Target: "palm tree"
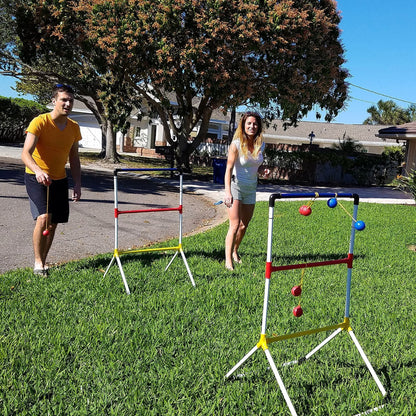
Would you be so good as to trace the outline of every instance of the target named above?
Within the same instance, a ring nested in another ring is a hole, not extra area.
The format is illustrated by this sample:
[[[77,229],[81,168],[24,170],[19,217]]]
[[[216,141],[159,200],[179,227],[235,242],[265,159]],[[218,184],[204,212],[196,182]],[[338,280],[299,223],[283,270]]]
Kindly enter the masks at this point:
[[[413,104],[407,109],[402,108],[395,103],[395,102],[391,100],[385,101],[381,100],[377,102],[377,106],[372,106],[367,109],[367,112],[371,115],[362,124],[381,125],[398,125],[406,123],[411,121],[416,120],[416,108]]]
[[[346,154],[349,155],[353,155],[359,153],[366,153],[366,150],[363,145],[362,145],[353,139],[349,137],[345,137],[345,133],[343,136],[343,140],[339,140],[338,144],[333,143],[332,147],[333,149],[341,151]]]

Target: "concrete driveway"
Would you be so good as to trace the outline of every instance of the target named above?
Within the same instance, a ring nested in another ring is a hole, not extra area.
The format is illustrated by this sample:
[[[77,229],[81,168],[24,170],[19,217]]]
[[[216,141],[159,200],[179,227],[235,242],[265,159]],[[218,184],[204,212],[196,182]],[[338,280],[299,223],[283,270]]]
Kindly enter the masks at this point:
[[[112,171],[83,168],[82,179],[82,199],[78,202],[71,202],[69,223],[58,225],[54,241],[47,260],[51,265],[108,252],[110,261],[114,248],[114,184]],[[30,213],[29,204],[23,180],[24,167],[21,161],[14,158],[0,157],[0,210],[1,214],[0,229],[0,246],[2,253],[0,265],[0,274],[16,268],[33,267],[32,235],[34,223]],[[129,214],[119,216],[119,249],[127,249],[179,237],[179,215],[177,211],[167,212]],[[119,209],[142,209],[179,207],[178,179],[153,180],[135,177],[119,178]],[[184,192],[183,209],[183,236],[214,225],[224,218],[224,211],[213,205],[212,200],[188,190]]]

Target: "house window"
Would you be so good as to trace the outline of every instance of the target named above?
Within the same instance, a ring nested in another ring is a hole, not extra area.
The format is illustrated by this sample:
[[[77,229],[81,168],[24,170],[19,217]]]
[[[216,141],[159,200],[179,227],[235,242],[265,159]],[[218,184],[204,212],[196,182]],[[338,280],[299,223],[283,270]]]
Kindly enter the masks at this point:
[[[135,147],[139,147],[140,145],[140,138],[141,130],[140,126],[136,126],[134,127],[133,136],[133,146]]]

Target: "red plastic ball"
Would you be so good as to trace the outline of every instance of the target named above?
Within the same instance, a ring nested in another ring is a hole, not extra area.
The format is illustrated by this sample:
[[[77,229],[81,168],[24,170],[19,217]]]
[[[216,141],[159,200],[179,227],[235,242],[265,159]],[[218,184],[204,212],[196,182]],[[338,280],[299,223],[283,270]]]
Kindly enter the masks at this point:
[[[291,292],[293,296],[297,296],[296,297],[301,295],[302,290],[301,286],[297,285],[297,286],[292,287]]]
[[[310,215],[312,211],[310,206],[306,205],[302,205],[299,209],[299,212],[301,215],[308,216]]]
[[[302,316],[303,312],[303,311],[300,305],[299,305],[293,308],[293,314],[295,317],[299,317]]]

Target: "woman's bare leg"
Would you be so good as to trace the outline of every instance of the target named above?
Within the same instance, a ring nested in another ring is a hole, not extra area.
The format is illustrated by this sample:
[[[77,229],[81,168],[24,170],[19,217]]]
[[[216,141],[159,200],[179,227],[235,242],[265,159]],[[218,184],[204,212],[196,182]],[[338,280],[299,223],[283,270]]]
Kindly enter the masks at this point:
[[[245,234],[249,223],[251,220],[254,212],[255,204],[240,204],[240,220],[236,235],[234,241],[232,252],[232,257],[236,262],[241,263],[241,260],[238,254],[238,249]]]
[[[234,200],[232,206],[228,208],[229,224],[229,228],[226,236],[225,243],[225,265],[228,270],[233,270],[233,264],[232,255],[234,248],[236,237],[241,219],[240,218],[240,213],[241,201],[237,200]]]

